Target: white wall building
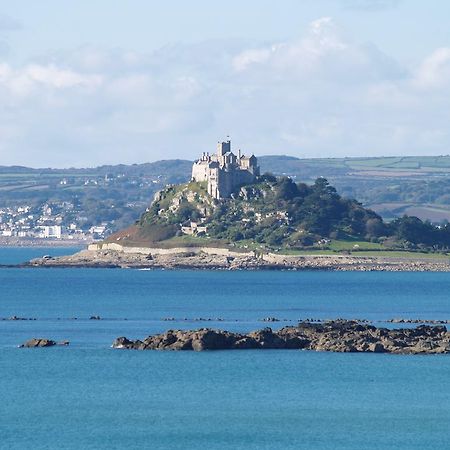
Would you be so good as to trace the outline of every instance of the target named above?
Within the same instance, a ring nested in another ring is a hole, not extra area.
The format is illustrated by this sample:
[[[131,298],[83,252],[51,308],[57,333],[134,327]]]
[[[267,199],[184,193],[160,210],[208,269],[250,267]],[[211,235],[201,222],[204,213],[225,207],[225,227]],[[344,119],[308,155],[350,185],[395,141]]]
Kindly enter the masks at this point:
[[[61,239],[61,226],[57,225],[53,226],[44,226],[43,229],[43,236],[44,238],[48,238]]]

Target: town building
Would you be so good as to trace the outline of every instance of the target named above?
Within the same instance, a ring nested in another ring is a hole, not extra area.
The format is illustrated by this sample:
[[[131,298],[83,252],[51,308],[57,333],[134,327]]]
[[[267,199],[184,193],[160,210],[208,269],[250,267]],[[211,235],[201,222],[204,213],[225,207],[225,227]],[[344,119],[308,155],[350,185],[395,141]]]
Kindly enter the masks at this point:
[[[43,238],[48,238],[61,239],[62,230],[61,226],[57,225],[53,225],[55,226],[44,226],[42,227],[43,231]]]
[[[242,185],[253,183],[259,174],[259,167],[257,164],[257,159],[253,154],[249,157],[242,155],[240,149],[237,156],[231,150],[231,140],[217,143],[217,153],[211,155],[205,151],[200,159],[194,162],[192,170],[192,180],[199,182],[207,182],[207,189],[209,194],[216,199],[229,198],[233,192]]]

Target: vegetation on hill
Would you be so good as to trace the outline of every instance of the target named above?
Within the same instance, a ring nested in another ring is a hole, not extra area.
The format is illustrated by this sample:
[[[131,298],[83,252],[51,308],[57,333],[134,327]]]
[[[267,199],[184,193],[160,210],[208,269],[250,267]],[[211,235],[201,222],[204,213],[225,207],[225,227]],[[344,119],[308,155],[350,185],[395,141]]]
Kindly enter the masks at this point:
[[[265,174],[254,184],[244,186],[230,199],[218,201],[209,196],[203,183],[194,183],[169,186],[158,193],[155,200],[138,222],[133,231],[119,237],[123,243],[151,243],[174,240],[179,244],[184,235],[184,245],[206,245],[210,242],[223,243],[250,248],[261,248],[292,250],[300,250],[316,248],[342,251],[347,247],[338,245],[340,241],[353,242],[352,249],[371,250],[391,249],[442,250],[450,249],[450,226],[437,227],[414,217],[403,217],[386,224],[379,215],[354,200],[341,197],[325,178],[319,178],[311,185],[296,183],[289,177],[278,178]],[[119,235],[114,235],[108,240],[117,240]]]

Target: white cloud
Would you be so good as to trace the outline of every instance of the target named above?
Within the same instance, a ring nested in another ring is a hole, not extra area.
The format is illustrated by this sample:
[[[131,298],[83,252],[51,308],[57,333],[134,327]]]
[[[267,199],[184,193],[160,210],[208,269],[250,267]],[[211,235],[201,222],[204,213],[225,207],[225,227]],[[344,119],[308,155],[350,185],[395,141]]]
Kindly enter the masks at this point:
[[[420,88],[437,88],[450,83],[450,48],[439,48],[433,52],[430,56],[425,59],[418,69],[415,77],[413,81],[416,86]]]
[[[267,62],[271,56],[271,54],[277,52],[277,46],[274,45],[270,48],[253,49],[247,50],[241,53],[235,57],[233,61],[233,65],[236,71],[244,71],[250,66],[254,64],[258,64]]]
[[[30,81],[40,84],[56,88],[66,88],[78,86],[81,87],[90,87],[90,88],[99,86],[102,82],[102,77],[98,75],[84,75],[71,70],[63,69],[53,66],[55,65],[42,66],[33,64],[25,68],[22,75],[30,79]]]
[[[200,152],[210,149],[216,140],[229,134],[244,151],[257,153],[286,153],[301,156],[325,156],[447,153],[450,142],[448,102],[450,97],[450,48],[437,49],[415,67],[407,67],[382,52],[373,44],[354,42],[328,17],[315,20],[300,37],[280,42],[258,44],[236,40],[208,42],[190,45],[170,45],[148,55],[120,49],[107,50],[88,47],[47,55],[19,67],[0,63],[0,94],[2,101],[0,112],[0,164],[21,164],[37,166],[82,166],[106,163],[140,162],[165,158],[194,158]]]
[[[95,88],[101,85],[103,80],[103,76],[97,75],[83,74],[72,70],[59,68],[52,64],[43,66],[45,65],[32,64],[20,69],[14,69],[6,63],[0,65],[0,84],[9,91],[12,95],[25,96],[42,92],[42,88],[58,89],[75,88]]]
[[[307,34],[300,39],[289,42],[283,42],[264,47],[243,51],[234,58],[233,63],[235,70],[239,72],[264,71],[266,77],[271,76],[278,79],[281,75],[286,79],[293,78],[299,80],[324,79],[334,83],[355,83],[364,82],[368,79],[382,78],[386,76],[397,76],[402,72],[395,62],[372,45],[359,45],[345,39],[339,29],[330,17],[325,17],[314,21],[310,24]]]
[[[243,71],[252,69],[259,70],[263,69],[288,70],[294,69],[297,73],[307,73],[316,68],[320,64],[320,60],[334,53],[338,53],[345,50],[347,46],[341,39],[332,20],[328,16],[314,21],[310,25],[309,30],[306,36],[299,40],[291,42],[285,42],[273,44],[267,47],[252,49],[243,51],[234,58],[233,63],[234,68],[238,71]]]

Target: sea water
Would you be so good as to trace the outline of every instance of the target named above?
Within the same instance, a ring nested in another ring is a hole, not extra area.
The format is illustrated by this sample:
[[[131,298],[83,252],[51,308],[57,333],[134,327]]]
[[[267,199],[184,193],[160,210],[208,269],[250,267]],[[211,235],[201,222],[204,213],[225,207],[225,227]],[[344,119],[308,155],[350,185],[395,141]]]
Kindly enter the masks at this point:
[[[381,323],[393,317],[433,319],[450,319],[450,273],[273,272],[269,271],[150,271],[107,269],[7,269],[0,269],[0,317],[17,316],[36,320],[0,321],[0,449],[223,449],[450,448],[450,426],[450,356],[440,355],[416,356],[324,353],[289,350],[190,352],[125,351],[110,349],[115,337],[144,338],[149,334],[176,328],[214,327],[231,330],[247,331],[269,325],[276,329],[306,318],[362,318]],[[33,336],[70,341],[70,346],[44,349],[20,349],[16,346]],[[26,250],[0,249],[0,263],[18,262],[27,256]],[[42,249],[43,254],[56,254],[54,249]],[[264,323],[265,318],[277,318],[278,322]]]

